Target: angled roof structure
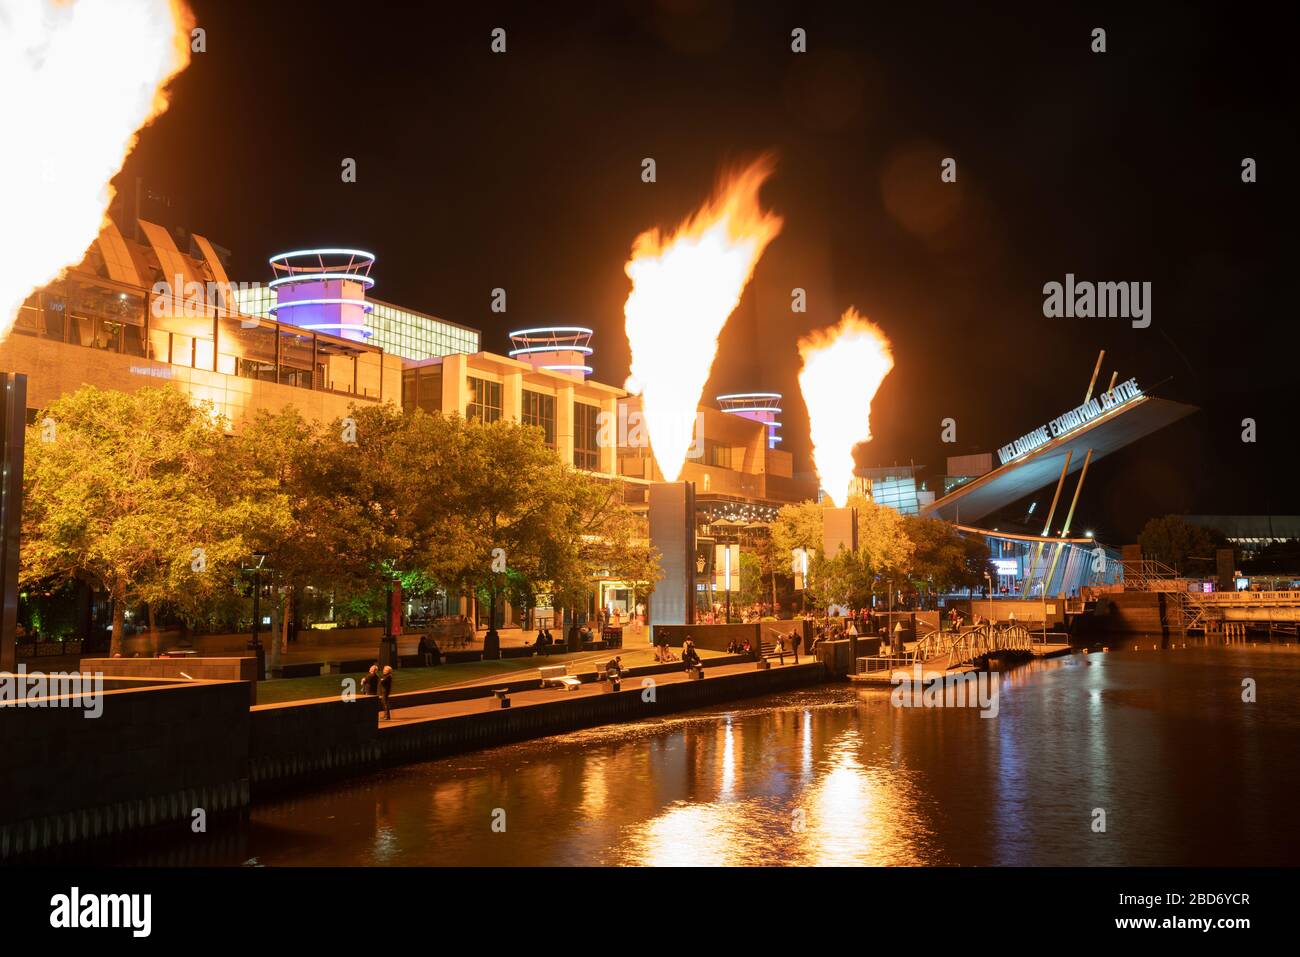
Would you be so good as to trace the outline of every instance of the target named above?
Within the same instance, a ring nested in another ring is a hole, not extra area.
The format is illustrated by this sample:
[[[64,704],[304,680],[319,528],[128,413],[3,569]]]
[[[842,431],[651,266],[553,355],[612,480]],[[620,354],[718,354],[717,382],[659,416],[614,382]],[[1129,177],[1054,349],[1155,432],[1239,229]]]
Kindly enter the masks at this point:
[[[921,514],[961,523],[975,522],[1000,509],[1057,481],[1066,458],[1070,453],[1069,475],[1082,469],[1087,450],[1092,449],[1094,461],[1175,422],[1196,411],[1196,407],[1152,396],[1145,395],[1111,409],[1092,421],[1052,440],[1034,450],[958,487],[921,510]]]

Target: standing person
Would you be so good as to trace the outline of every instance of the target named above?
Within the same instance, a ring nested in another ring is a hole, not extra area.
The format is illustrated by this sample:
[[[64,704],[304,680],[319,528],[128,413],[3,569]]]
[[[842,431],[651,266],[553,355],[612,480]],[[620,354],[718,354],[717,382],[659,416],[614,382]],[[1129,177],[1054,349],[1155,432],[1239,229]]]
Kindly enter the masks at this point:
[[[702,661],[697,652],[692,639],[686,638],[683,645],[682,660],[687,670],[694,668],[699,669],[702,673]]]
[[[379,694],[381,706],[385,713],[385,719],[391,720],[391,712],[389,698],[392,686],[392,666],[384,666],[382,675],[379,680]]]
[[[423,665],[427,667],[432,666],[432,655],[429,643],[429,637],[425,634],[421,634],[419,641],[417,651]]]
[[[798,665],[799,661],[798,655],[800,645],[803,637],[799,631],[793,630],[790,636],[791,646],[794,658],[794,664]]]
[[[374,695],[378,693],[379,676],[377,663],[372,665],[367,673],[362,680],[362,693],[368,695]]]
[[[775,647],[774,652],[779,659],[780,664],[784,665],[784,639],[780,632],[775,632]]]

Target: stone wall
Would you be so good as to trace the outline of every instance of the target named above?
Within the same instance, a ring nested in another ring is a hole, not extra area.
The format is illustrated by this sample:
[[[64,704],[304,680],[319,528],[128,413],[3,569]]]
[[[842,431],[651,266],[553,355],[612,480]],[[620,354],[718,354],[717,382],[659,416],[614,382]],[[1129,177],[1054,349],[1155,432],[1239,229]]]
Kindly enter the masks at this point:
[[[254,790],[263,791],[287,781],[358,771],[377,763],[379,756],[377,734],[379,701],[376,696],[359,695],[349,702],[340,696],[301,702],[290,702],[258,706],[250,709],[249,778]]]
[[[639,682],[600,695],[564,698],[516,709],[512,708],[378,728],[378,735],[384,760],[390,764],[436,758],[471,750],[612,723],[625,722],[808,686],[822,682],[826,675],[821,663],[813,663],[709,677],[704,680],[656,685],[653,702],[645,700]]]
[[[256,705],[257,659],[250,657],[212,658],[206,657],[184,657],[180,658],[82,658],[80,664],[80,671],[98,673],[108,676],[186,680],[186,675],[193,679],[224,681],[241,681],[247,683],[248,705]]]

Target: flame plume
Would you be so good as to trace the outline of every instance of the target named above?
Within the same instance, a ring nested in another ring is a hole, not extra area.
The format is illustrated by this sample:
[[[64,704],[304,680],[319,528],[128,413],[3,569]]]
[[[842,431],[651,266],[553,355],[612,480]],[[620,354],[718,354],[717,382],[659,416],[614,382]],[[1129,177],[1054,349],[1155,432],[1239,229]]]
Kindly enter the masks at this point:
[[[737,173],[723,178],[711,199],[669,237],[654,228],[637,237],[625,270],[633,285],[625,306],[625,328],[631,349],[631,367],[626,389],[643,396],[643,411],[653,453],[666,481],[677,481],[690,446],[698,405],[717,351],[717,339],[730,314],[734,311],[761,255],[782,227],[782,218],[760,209],[758,193],[774,168],[773,158],[765,155]]]
[[[134,145],[138,130],[167,108],[163,87],[189,63],[191,16],[179,0],[0,0],[0,125],[9,140],[0,152],[0,340],[7,336],[26,297],[80,261],[101,228],[112,194],[110,183]]]
[[[871,405],[878,388],[894,365],[890,343],[881,329],[849,307],[835,327],[814,332],[797,343],[803,366],[797,378],[809,416],[814,463],[823,489],[837,507],[842,507],[847,499],[854,474],[853,447],[871,439],[870,419]]]

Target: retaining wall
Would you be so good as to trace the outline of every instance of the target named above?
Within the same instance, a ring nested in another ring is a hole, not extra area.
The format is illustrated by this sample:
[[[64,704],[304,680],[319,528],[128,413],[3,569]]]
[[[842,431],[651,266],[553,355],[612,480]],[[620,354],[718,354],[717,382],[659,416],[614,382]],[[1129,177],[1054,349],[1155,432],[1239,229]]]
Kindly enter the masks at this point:
[[[247,776],[249,714],[247,690],[236,682],[197,681],[166,685],[139,678],[139,687],[124,687],[131,679],[117,678],[103,694],[101,715],[90,719],[84,707],[0,707],[0,750],[5,760],[4,785],[0,789],[0,860],[77,841],[170,822],[185,827],[197,807],[210,816],[246,807],[250,798]],[[66,695],[45,700],[51,703],[72,698]]]
[[[564,698],[516,709],[510,708],[378,728],[378,735],[384,760],[390,764],[423,760],[606,724],[643,720],[648,717],[702,707],[717,703],[778,692],[823,682],[825,674],[822,664],[812,662],[801,665],[716,676],[700,681],[689,681],[655,686],[653,701],[645,701],[640,683],[625,681],[623,690],[591,696]]]
[[[81,672],[94,672],[109,676],[168,679],[184,681],[187,674],[191,679],[246,682],[250,705],[256,705],[257,659],[252,657],[184,657],[180,658],[82,658],[80,664]]]

